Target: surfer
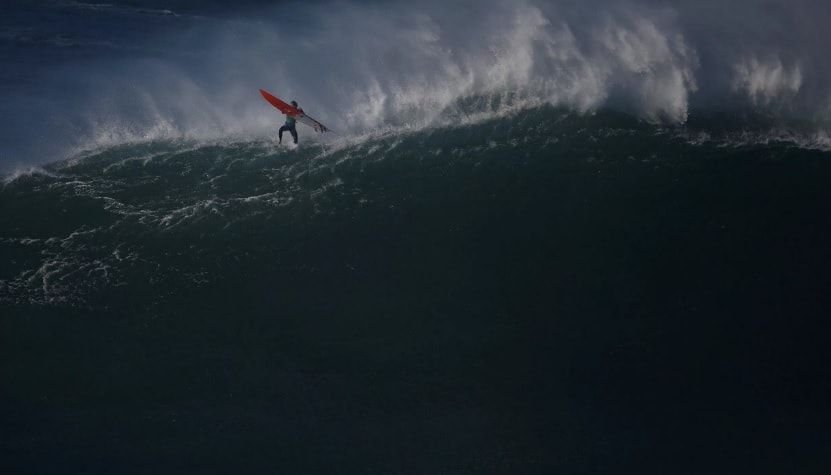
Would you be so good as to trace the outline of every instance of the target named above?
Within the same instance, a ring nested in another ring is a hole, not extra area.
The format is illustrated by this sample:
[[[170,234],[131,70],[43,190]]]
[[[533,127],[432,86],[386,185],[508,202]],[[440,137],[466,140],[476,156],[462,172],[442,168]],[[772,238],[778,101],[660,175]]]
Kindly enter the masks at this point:
[[[290,132],[294,140],[294,144],[298,144],[298,137],[296,129],[296,121],[294,117],[286,115],[286,120],[285,124],[279,130],[278,139],[278,143],[282,143],[282,135],[284,131]],[[304,111],[299,108],[296,101],[291,101],[291,105],[296,108],[302,112]]]

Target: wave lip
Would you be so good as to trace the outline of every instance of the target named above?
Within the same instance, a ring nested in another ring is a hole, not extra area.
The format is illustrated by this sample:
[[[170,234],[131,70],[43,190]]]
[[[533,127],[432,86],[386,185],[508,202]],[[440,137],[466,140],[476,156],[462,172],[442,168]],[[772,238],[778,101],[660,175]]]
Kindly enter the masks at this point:
[[[475,11],[459,4],[429,0],[415,5],[395,1],[382,9],[369,3],[333,2],[239,7],[232,15],[188,23],[186,28],[160,28],[152,34],[124,28],[130,42],[109,30],[89,39],[80,34],[44,34],[7,29],[6,34],[24,41],[43,41],[58,49],[74,46],[121,50],[117,59],[98,51],[82,62],[61,65],[38,80],[38,90],[0,99],[22,126],[7,138],[25,161],[41,162],[71,155],[78,150],[135,140],[178,138],[199,139],[239,136],[260,140],[273,133],[282,118],[255,94],[260,86],[300,101],[304,108],[323,122],[352,135],[390,127],[422,128],[457,122],[470,123],[544,106],[565,107],[587,115],[609,107],[649,121],[673,126],[686,123],[692,110],[706,109],[755,112],[785,118],[824,119],[831,117],[831,88],[825,80],[831,73],[831,59],[816,49],[816,39],[828,37],[820,21],[828,17],[817,1],[803,0],[794,3],[737,1],[736,12],[723,12],[716,1],[657,4],[650,1],[598,1],[589,6],[575,0],[541,1],[484,0]],[[64,2],[57,9],[77,11],[76,15],[152,15],[181,18],[181,12],[118,3]],[[464,111],[464,103],[479,102],[477,111]],[[289,25],[283,20],[289,12],[298,20]],[[38,137],[51,136],[48,147]],[[280,45],[280,57],[273,55],[275,45]]]

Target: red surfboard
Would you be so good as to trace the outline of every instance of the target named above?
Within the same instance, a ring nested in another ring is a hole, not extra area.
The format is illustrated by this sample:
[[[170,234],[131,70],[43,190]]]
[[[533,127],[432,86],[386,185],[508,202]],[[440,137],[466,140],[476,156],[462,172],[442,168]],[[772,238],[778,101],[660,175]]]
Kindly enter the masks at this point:
[[[295,119],[297,121],[305,124],[313,128],[318,132],[325,132],[330,131],[330,129],[318,121],[305,114],[302,110],[291,105],[262,89],[259,89],[260,93],[267,101],[284,114]]]

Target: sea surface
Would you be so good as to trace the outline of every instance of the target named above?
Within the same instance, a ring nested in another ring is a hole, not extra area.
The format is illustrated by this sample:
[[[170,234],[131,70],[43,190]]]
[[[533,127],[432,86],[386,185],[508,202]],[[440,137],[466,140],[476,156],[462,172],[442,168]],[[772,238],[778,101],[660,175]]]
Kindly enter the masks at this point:
[[[824,2],[738,2],[723,12],[715,2],[598,2],[589,9],[578,2],[485,1],[473,12],[466,2],[182,2],[92,2],[6,1],[0,14],[0,473],[578,474],[828,473],[831,414],[828,321],[831,310],[831,95],[822,72],[831,70],[820,24],[829,15]],[[299,124],[299,146],[275,141],[282,118],[257,92],[260,87],[299,105],[336,132],[323,135]]]

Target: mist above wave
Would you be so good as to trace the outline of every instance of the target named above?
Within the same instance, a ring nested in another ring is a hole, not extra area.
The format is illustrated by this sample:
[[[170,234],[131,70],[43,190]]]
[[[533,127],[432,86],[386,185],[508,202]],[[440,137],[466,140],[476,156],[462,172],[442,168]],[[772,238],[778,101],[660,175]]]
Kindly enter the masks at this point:
[[[820,48],[830,40],[822,25],[831,15],[823,2],[814,0],[757,2],[605,1],[593,2],[488,0],[471,5],[452,2],[324,2],[283,4],[206,17],[146,37],[144,49],[126,51],[123,58],[57,65],[53,75],[38,78],[39,92],[29,91],[6,102],[9,113],[20,119],[19,152],[40,150],[38,161],[55,158],[56,152],[131,141],[175,138],[208,139],[231,136],[259,139],[273,135],[282,117],[256,95],[261,86],[288,100],[298,100],[305,110],[334,129],[351,133],[393,124],[419,128],[436,123],[498,117],[546,104],[587,112],[610,106],[650,121],[684,124],[692,107],[746,109],[773,116],[828,119],[831,109],[831,90],[825,81],[831,62]],[[310,130],[301,130],[305,140],[314,135]],[[49,142],[38,141],[48,132]]]

